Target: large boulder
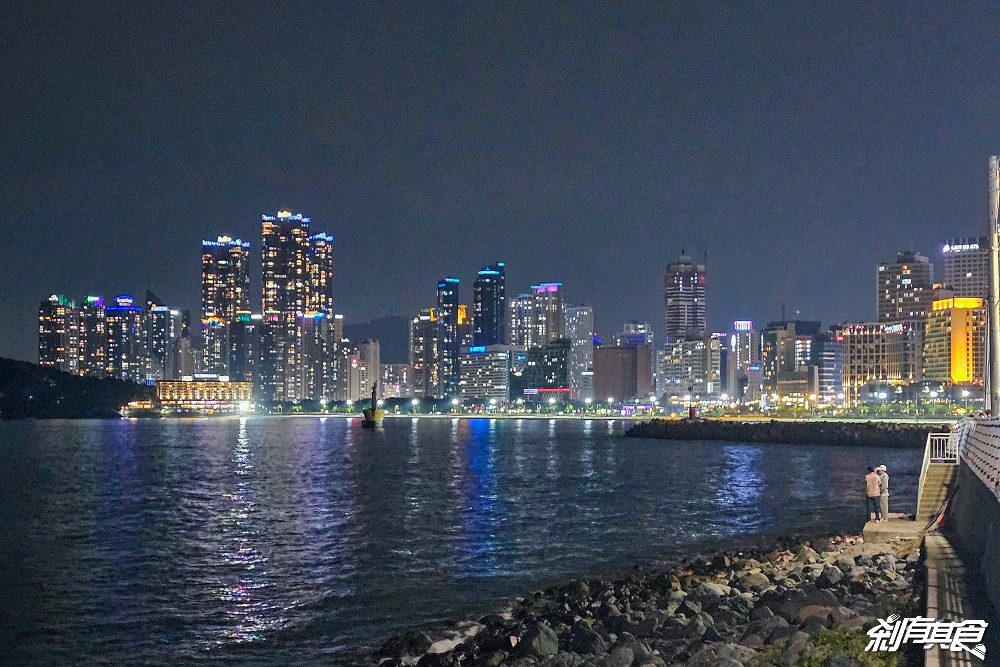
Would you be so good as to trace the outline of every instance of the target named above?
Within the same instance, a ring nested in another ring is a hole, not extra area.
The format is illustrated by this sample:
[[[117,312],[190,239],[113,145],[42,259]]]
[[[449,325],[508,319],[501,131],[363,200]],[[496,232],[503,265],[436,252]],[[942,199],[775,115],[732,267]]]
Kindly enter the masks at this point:
[[[816,580],[816,587],[823,589],[827,589],[832,588],[838,584],[843,578],[843,574],[841,570],[831,565],[826,565]]]
[[[390,637],[382,646],[379,651],[380,655],[388,657],[417,656],[422,655],[427,652],[432,644],[430,637],[425,632],[410,631],[396,636]]]
[[[757,593],[761,592],[768,587],[771,583],[770,579],[765,575],[761,573],[747,574],[737,579],[735,583],[735,587],[742,592],[750,592]]]
[[[807,633],[800,631],[791,636],[779,660],[779,664],[783,667],[789,667],[797,662],[801,654],[808,645],[809,637]]]
[[[731,643],[723,646],[717,650],[717,657],[721,659],[732,659],[742,664],[749,664],[757,655],[757,651],[747,647]]]
[[[539,658],[555,654],[559,651],[558,637],[552,628],[540,622],[532,623],[517,645],[518,654],[525,656]]]
[[[633,652],[630,648],[623,646],[617,646],[604,659],[603,664],[607,667],[629,667],[633,664],[634,656]]]
[[[572,628],[570,638],[569,646],[570,650],[578,654],[585,655],[603,655],[606,651],[606,644],[602,636],[583,623],[578,623]]]

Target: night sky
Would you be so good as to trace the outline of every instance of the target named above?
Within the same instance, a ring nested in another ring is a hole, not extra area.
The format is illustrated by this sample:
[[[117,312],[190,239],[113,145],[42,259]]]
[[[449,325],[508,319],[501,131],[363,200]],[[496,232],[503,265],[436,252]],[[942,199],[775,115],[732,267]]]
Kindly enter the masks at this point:
[[[537,3],[297,3],[257,10],[244,3],[151,3],[146,9],[115,3],[4,3],[1,84],[5,102],[0,125],[0,355],[37,361],[37,303],[51,293],[141,294],[149,287],[171,306],[200,308],[200,239],[226,234],[249,239],[259,268],[260,213],[302,212],[337,239],[337,307],[351,323],[389,314],[410,315],[434,302],[437,278],[459,275],[462,301],[471,304],[471,283],[481,265],[506,260],[510,296],[539,281],[563,281],[568,301],[593,304],[599,333],[606,335],[631,319],[649,320],[662,335],[662,272],[683,248],[707,260],[709,328],[727,331],[734,318],[777,319],[784,300],[790,317],[835,322],[875,318],[875,265],[912,246],[940,265],[940,245],[948,237],[986,233],[988,155],[1000,152],[1000,19],[989,3],[722,3],[564,4],[541,9]]]

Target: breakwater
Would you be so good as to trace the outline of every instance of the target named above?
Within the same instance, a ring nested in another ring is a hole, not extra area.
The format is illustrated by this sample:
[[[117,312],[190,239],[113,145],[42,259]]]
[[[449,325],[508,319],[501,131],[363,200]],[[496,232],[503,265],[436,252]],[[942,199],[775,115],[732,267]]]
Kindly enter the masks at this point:
[[[778,665],[860,665],[868,639],[864,631],[892,613],[914,615],[920,611],[921,568],[917,541],[890,545],[865,544],[859,536],[835,536],[831,538],[772,545],[763,549],[708,553],[660,570],[636,570],[620,578],[576,580],[517,599],[503,611],[434,632],[410,631],[390,638],[364,664],[385,666],[504,665],[556,667],[661,667],[672,665],[736,667]]]
[[[739,421],[706,419],[684,420],[666,420],[658,419],[636,424],[623,435],[630,437],[651,438],[675,440],[696,440],[750,443],[793,444],[903,448],[924,448],[928,432],[948,433],[948,424],[922,424],[878,422],[788,421]]]

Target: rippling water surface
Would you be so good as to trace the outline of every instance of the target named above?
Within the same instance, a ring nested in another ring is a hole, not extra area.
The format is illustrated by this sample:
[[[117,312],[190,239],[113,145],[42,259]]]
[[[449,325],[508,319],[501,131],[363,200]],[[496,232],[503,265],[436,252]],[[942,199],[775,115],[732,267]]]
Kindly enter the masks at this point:
[[[395,630],[483,613],[507,597],[571,577],[661,560],[716,540],[784,531],[858,529],[863,519],[863,473],[867,464],[887,463],[892,477],[893,510],[913,512],[922,451],[658,441],[620,438],[628,422],[464,419],[387,419],[384,433],[361,430],[360,421],[337,418],[253,418],[238,419],[0,423],[0,656],[17,664],[326,664],[350,661],[351,651],[375,644]]]

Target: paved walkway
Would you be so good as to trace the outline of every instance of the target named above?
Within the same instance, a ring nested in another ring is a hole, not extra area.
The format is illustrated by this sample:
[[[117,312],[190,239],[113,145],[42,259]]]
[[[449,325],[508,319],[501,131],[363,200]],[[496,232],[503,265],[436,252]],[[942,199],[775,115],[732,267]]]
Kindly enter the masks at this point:
[[[942,620],[989,619],[993,614],[980,612],[969,598],[967,586],[967,573],[961,558],[945,536],[939,533],[932,533],[925,537],[927,581],[927,617]],[[954,653],[935,646],[926,652],[926,667],[952,667],[991,664],[1000,664],[1000,656],[995,653],[995,647],[988,647],[986,663],[964,651]]]

